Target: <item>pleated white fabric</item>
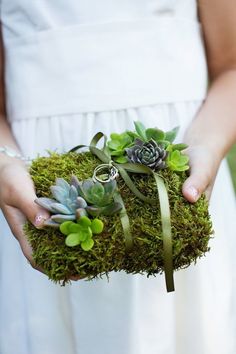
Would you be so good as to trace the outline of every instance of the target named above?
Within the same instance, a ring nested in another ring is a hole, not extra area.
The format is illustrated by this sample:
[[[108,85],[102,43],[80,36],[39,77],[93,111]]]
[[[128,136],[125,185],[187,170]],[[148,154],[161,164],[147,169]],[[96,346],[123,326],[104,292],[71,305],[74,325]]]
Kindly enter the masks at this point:
[[[112,273],[108,283],[106,279],[89,282],[79,281],[63,288],[50,282],[45,276],[30,268],[23,256],[4,219],[0,217],[0,350],[0,354],[154,354],[236,354],[235,333],[235,279],[235,263],[233,251],[236,247],[235,228],[235,200],[227,168],[223,162],[218,174],[211,202],[211,212],[214,223],[215,236],[211,241],[211,252],[194,266],[176,273],[176,293],[166,294],[163,276],[148,279],[144,276],[135,276],[122,273]],[[31,157],[41,154],[46,154],[45,149],[65,151],[78,144],[88,144],[93,134],[99,130],[107,134],[113,131],[120,132],[126,129],[133,129],[133,120],[141,120],[148,126],[157,126],[163,129],[170,129],[177,125],[181,125],[179,139],[201,105],[201,101],[151,105],[126,109],[35,118],[18,120],[11,123],[13,132],[24,154]]]

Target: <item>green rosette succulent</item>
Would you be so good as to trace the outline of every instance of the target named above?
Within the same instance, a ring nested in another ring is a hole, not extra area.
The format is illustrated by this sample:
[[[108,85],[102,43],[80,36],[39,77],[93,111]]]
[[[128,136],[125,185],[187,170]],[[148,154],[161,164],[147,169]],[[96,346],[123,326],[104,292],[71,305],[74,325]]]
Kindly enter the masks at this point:
[[[92,248],[94,244],[93,235],[95,234],[99,234],[103,231],[104,225],[102,221],[96,218],[92,220],[86,216],[82,216],[77,223],[70,221],[63,222],[60,226],[60,230],[63,234],[67,236],[65,242],[68,247],[74,247],[80,245],[84,251],[88,251]]]

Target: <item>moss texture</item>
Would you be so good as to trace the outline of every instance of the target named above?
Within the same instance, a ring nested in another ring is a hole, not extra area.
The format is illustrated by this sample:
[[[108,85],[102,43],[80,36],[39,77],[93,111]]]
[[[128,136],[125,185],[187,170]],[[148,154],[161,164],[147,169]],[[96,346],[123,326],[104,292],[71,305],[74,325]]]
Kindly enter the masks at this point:
[[[153,178],[146,176],[132,175],[132,179],[143,194],[157,199],[157,205],[147,205],[132,194],[121,178],[118,179],[118,184],[129,218],[134,242],[134,246],[131,252],[127,254],[119,214],[107,217],[100,217],[105,223],[104,232],[94,237],[94,247],[88,252],[82,250],[80,246],[70,248],[65,245],[65,237],[58,230],[49,228],[37,229],[27,222],[25,226],[25,231],[34,251],[33,255],[36,263],[44,269],[49,278],[56,282],[64,284],[68,281],[70,277],[79,275],[88,279],[99,277],[112,271],[124,270],[128,273],[140,273],[148,276],[163,272],[163,252],[161,227],[159,207],[155,183]],[[173,261],[175,270],[188,266],[209,251],[208,242],[212,234],[212,225],[209,215],[207,202],[203,196],[196,204],[191,204],[184,199],[181,193],[181,186],[186,177],[186,173],[175,173],[168,170],[164,170],[159,173],[164,179],[168,189],[171,211],[173,242]],[[63,177],[69,182],[73,173],[81,180],[91,178],[94,168],[101,162],[89,152],[80,154],[70,153],[61,155],[54,153],[47,157],[40,157],[33,161],[30,172],[35,184],[38,197],[45,196],[50,196],[49,186],[54,184],[56,177]]]

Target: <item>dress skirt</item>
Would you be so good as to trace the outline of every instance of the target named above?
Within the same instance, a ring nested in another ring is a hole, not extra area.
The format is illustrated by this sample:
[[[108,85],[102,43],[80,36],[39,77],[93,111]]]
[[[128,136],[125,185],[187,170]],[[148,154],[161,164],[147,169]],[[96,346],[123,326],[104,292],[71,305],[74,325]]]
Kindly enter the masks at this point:
[[[163,275],[148,278],[140,275],[127,275],[123,272],[111,274],[108,283],[107,279],[88,281],[82,280],[62,287],[53,283],[44,275],[31,268],[24,257],[17,242],[13,237],[2,215],[0,219],[0,348],[0,354],[223,354],[235,354],[236,350],[235,335],[236,331],[235,298],[235,263],[234,250],[236,250],[236,214],[235,199],[226,163],[223,162],[218,173],[210,205],[215,232],[214,238],[210,241],[211,251],[194,265],[175,273],[176,292],[167,294]],[[133,129],[133,121],[140,120],[148,127],[156,126],[166,131],[180,124],[181,129],[178,138],[180,142],[186,128],[197,113],[202,103],[201,101],[192,101],[127,108],[126,109],[52,116],[34,117],[14,121],[10,123],[15,137],[25,156],[33,158],[38,154],[47,155],[46,150],[64,152],[79,144],[89,144],[91,138],[99,130],[108,135],[112,132],[121,132],[127,129]]]

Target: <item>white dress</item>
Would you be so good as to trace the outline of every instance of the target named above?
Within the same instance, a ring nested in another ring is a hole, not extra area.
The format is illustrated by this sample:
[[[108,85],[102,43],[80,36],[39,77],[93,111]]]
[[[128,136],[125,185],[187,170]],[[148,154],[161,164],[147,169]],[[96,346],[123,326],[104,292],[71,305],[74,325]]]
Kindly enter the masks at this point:
[[[25,155],[33,157],[39,153],[44,155],[46,149],[65,151],[78,144],[88,144],[93,134],[99,130],[107,134],[133,128],[133,121],[141,120],[149,127],[156,126],[166,130],[178,125],[182,126],[178,140],[197,112],[207,94],[207,72],[200,25],[197,19],[195,0],[59,0],[55,1],[39,0],[1,0],[1,18],[6,60],[5,79],[6,85],[8,118],[15,137]],[[233,252],[236,248],[235,201],[227,168],[224,162],[218,174],[211,202],[211,210],[215,231],[215,238],[211,240],[211,252],[194,266],[175,273],[176,293],[166,294],[163,276],[149,278],[118,273],[111,274],[109,284],[106,279],[89,282],[79,281],[63,288],[50,282],[45,276],[32,269],[24,258],[3,217],[0,220],[0,354],[201,354],[236,354],[235,278],[235,264]]]

